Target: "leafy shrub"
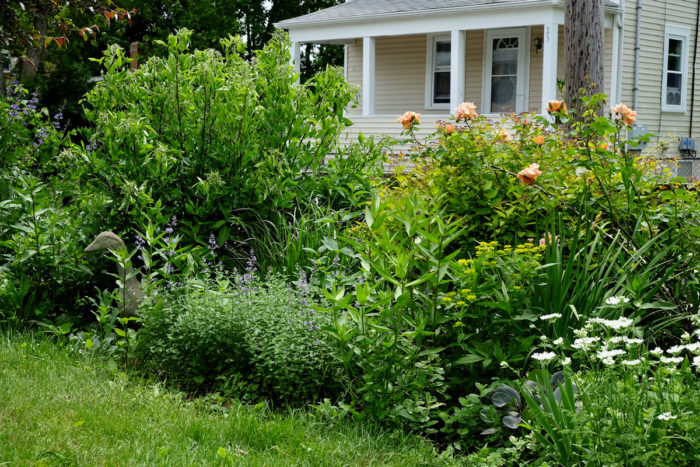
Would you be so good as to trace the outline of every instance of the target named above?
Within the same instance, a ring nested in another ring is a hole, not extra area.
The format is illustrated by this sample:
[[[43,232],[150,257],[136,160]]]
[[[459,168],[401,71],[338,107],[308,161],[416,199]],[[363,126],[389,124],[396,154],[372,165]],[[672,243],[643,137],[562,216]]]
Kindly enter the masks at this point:
[[[79,188],[73,183],[70,170],[57,155],[63,149],[71,145],[68,136],[61,131],[62,117],[59,113],[51,117],[46,110],[38,108],[38,97],[27,93],[21,86],[14,84],[9,87],[8,99],[0,101],[0,209],[0,323],[23,327],[32,322],[58,321],[68,330],[72,322],[79,322],[85,303],[84,297],[92,287],[89,271],[82,258],[82,251],[94,221],[89,207],[94,198],[90,197],[81,198]]]
[[[334,355],[319,328],[329,326],[329,318],[313,300],[313,291],[303,278],[293,288],[275,275],[263,281],[251,270],[242,275],[235,275],[228,279],[221,277],[217,287],[202,287],[191,281],[167,293],[163,291],[151,298],[153,306],[143,309],[142,326],[138,333],[135,354],[143,366],[190,390],[220,391],[230,396],[251,400],[266,398],[285,404],[299,404],[336,394],[340,389]]]
[[[576,330],[576,340],[568,343],[563,339],[542,341],[543,351],[531,355],[541,363],[542,369],[530,372],[530,380],[522,385],[522,399],[517,391],[508,386],[499,387],[492,392],[493,403],[498,407],[511,407],[502,421],[509,429],[527,428],[541,448],[540,459],[550,459],[564,465],[579,463],[612,464],[660,464],[672,459],[680,465],[694,465],[700,457],[698,441],[698,391],[697,370],[693,370],[700,362],[700,331],[685,335],[678,344],[665,349],[645,347],[641,329],[633,327],[634,321],[623,316],[616,319],[591,318],[583,328]],[[607,298],[603,309],[629,310],[634,308],[630,300],[622,295]],[[549,367],[561,367],[565,369],[550,376]]]
[[[189,52],[190,31],[182,31],[167,40],[167,56],[151,58],[131,73],[123,50],[113,45],[100,61],[107,71],[102,82],[86,96],[86,116],[96,129],[86,135],[91,141],[90,147],[71,155],[82,163],[91,190],[105,194],[112,202],[105,207],[110,223],[120,231],[130,230],[144,213],[155,217],[154,203],[159,202],[163,217],[178,216],[186,240],[204,245],[212,232],[221,246],[231,239],[235,249],[248,251],[252,239],[271,245],[276,244],[276,232],[270,228],[296,209],[305,212],[306,201],[318,198],[320,205],[335,207],[360,204],[371,186],[365,170],[374,166],[380,154],[380,147],[343,148],[337,143],[342,130],[351,123],[343,113],[355,95],[339,70],[330,68],[300,85],[290,64],[286,40],[278,34],[249,63],[239,55],[245,48],[237,38],[222,40],[224,54],[211,50]],[[257,250],[262,261],[277,267],[278,251]],[[227,259],[241,266],[245,260],[233,250]],[[336,155],[328,165],[325,161],[330,153]]]

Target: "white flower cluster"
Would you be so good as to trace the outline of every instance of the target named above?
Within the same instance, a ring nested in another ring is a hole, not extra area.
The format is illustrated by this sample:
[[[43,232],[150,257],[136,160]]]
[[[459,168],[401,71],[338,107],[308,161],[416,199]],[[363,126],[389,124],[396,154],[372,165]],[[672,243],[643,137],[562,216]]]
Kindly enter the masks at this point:
[[[556,358],[556,354],[553,352],[543,352],[541,353],[536,353],[532,355],[532,359],[533,358],[543,363],[549,362],[555,358]]]
[[[631,360],[623,360],[620,362],[624,365],[629,366],[634,366],[638,365],[642,363],[642,360],[640,359],[635,359]]]
[[[671,363],[676,364],[680,363],[684,360],[683,357],[665,357],[661,356],[660,359],[662,363]]]
[[[684,345],[676,345],[666,350],[667,353],[672,355],[676,355],[682,352],[687,347]]]
[[[548,321],[560,318],[562,317],[562,314],[560,313],[553,313],[549,314],[540,316],[540,320],[547,321]]]
[[[624,350],[618,349],[615,349],[611,350],[602,350],[597,353],[598,358],[604,360],[608,358],[612,358],[616,356],[623,355],[626,353]]]
[[[564,341],[562,337],[560,337],[556,339],[552,342],[555,345],[562,345]]]
[[[617,330],[631,326],[635,322],[631,319],[624,317],[620,318],[615,320],[610,320],[599,318],[593,318],[589,320],[589,323],[597,323],[612,329]]]
[[[656,417],[656,418],[660,420],[668,421],[669,420],[676,419],[677,417],[676,415],[672,415],[671,412],[664,412],[660,414]]]
[[[630,299],[626,297],[621,295],[619,296],[614,296],[610,297],[605,300],[605,303],[609,305],[617,305],[621,303],[629,303]]]
[[[587,350],[595,343],[600,341],[600,337],[582,337],[574,340],[574,342],[571,347],[575,349],[580,349]]]
[[[693,360],[693,365],[700,368],[700,356],[695,356]]]

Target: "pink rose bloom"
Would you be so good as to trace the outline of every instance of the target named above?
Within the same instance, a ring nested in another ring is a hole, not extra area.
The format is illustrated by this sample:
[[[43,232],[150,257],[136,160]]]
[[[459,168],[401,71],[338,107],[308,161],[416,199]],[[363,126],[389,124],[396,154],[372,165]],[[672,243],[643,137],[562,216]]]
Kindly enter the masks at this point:
[[[420,114],[408,111],[403,115],[396,120],[402,124],[404,129],[410,129],[414,124],[418,125],[420,124],[419,117],[420,119]]]
[[[465,102],[460,104],[455,111],[455,120],[459,122],[463,120],[473,120],[479,117],[476,111],[476,105],[471,102]]]
[[[528,167],[520,171],[517,175],[518,179],[526,186],[533,184],[535,181],[543,172],[539,170],[539,164],[533,163]]]

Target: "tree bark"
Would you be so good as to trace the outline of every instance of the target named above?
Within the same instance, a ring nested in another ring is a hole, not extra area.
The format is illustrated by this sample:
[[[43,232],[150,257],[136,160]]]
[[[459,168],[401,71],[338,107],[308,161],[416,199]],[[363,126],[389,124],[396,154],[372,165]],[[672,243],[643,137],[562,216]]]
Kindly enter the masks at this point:
[[[38,71],[43,52],[43,43],[33,44],[27,49],[26,60],[24,58],[21,75],[21,81],[25,83],[34,79]],[[34,26],[35,30],[41,37],[40,41],[44,41],[48,26],[48,13],[41,10],[40,9],[34,19]]]
[[[580,102],[577,98],[581,89],[584,89],[583,94],[590,95],[604,92],[604,0],[566,0],[565,9],[565,41],[566,55],[565,98],[571,108],[580,110]],[[598,111],[602,113],[602,108]]]
[[[0,70],[0,99],[5,99],[6,93],[6,80],[4,72],[4,70]]]

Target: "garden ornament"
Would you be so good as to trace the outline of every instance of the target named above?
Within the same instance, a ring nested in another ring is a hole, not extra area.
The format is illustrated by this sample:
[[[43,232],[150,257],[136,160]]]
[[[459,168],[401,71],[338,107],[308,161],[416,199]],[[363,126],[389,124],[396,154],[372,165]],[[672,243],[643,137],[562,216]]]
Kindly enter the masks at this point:
[[[128,317],[135,317],[138,308],[144,297],[144,293],[140,281],[133,276],[133,269],[129,266],[125,271],[121,263],[117,263],[118,272],[119,278],[126,278],[124,281],[124,288],[120,287],[120,298],[122,301],[124,315]],[[126,249],[126,245],[120,237],[112,232],[106,231],[100,233],[91,244],[84,249],[85,252],[91,252],[105,250],[116,251],[122,249]]]

